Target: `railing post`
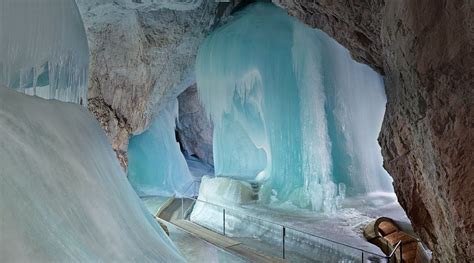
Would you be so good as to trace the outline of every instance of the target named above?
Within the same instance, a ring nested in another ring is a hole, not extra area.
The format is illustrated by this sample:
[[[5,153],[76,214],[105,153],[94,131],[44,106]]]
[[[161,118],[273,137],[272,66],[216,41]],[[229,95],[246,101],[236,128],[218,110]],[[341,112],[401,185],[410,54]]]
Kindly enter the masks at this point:
[[[364,261],[364,253],[362,250],[361,257],[361,262],[363,263]]]
[[[181,209],[182,219],[184,220],[185,219],[184,216],[184,197],[181,197]]]
[[[285,226],[283,226],[282,239],[282,254],[284,260],[285,258],[285,242],[286,230]]]
[[[223,235],[225,236],[226,235],[225,232],[225,208],[223,208]]]

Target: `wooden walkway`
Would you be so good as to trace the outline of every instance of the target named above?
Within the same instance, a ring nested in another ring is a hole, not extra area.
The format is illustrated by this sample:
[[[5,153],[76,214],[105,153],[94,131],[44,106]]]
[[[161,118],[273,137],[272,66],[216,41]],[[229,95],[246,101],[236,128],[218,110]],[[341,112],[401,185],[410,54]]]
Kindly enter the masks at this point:
[[[402,254],[400,258],[400,252],[396,252],[397,262],[412,263],[423,263],[428,261],[417,239],[401,230],[395,222],[389,218],[381,217],[368,225],[364,230],[364,235],[368,241],[380,247],[385,254],[389,255],[398,242],[401,241]]]
[[[187,220],[173,220],[169,222],[189,233],[216,246],[221,248],[252,262],[273,263],[286,262],[288,261],[276,257],[270,256],[246,246],[240,242],[219,234],[207,229]]]
[[[163,223],[163,221],[171,223],[184,231],[190,234],[215,246],[241,257],[250,262],[263,263],[283,263],[288,261],[280,258],[267,255],[260,251],[258,251],[247,246],[238,241],[232,239],[205,228],[188,220],[185,220],[186,216],[191,210],[193,206],[193,200],[189,199],[184,199],[184,217],[183,219],[181,208],[181,199],[176,199],[172,198],[171,200],[167,201],[155,216],[158,222]]]
[[[170,222],[173,220],[182,219],[186,219],[187,217],[191,212],[194,204],[194,200],[186,198],[182,202],[180,198],[177,198],[171,197],[160,209],[158,213],[155,214],[155,217],[158,217],[168,222]],[[183,209],[181,208],[183,203]]]

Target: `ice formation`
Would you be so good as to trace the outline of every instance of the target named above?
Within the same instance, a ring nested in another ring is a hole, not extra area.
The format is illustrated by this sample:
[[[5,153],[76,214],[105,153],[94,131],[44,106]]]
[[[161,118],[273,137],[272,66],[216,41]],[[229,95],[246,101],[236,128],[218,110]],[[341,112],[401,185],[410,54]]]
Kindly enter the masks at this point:
[[[202,176],[201,181],[199,192],[199,200],[205,201],[212,202],[219,205],[240,205],[244,204],[253,203],[255,193],[251,185],[247,182],[239,180],[232,179],[228,177],[218,177],[214,178],[207,176]]]
[[[239,12],[226,24],[211,34],[201,46],[197,58],[196,73],[199,95],[214,124],[214,162],[217,175],[262,183],[261,200],[295,201],[297,206],[315,210],[332,211],[346,191],[351,194],[391,190],[390,180],[382,166],[382,158],[377,139],[384,113],[386,100],[382,77],[368,67],[354,61],[347,50],[322,32],[308,27],[288,15],[284,11],[269,3],[256,3]]]
[[[178,113],[178,104],[176,99],[170,101],[169,105],[162,109],[152,123],[150,128],[142,134],[130,138],[128,156],[129,156],[128,177],[131,184],[140,196],[159,195],[185,194],[193,180],[185,159],[181,151],[175,135],[176,120]]]
[[[12,1],[0,1],[0,84],[31,95],[36,95],[45,98],[87,104],[87,87],[89,58],[87,40],[81,18],[74,0],[26,0]]]
[[[77,105],[30,97],[0,86],[0,262],[136,262],[183,262],[182,257],[160,227],[146,210],[125,177],[105,134],[93,116]]]

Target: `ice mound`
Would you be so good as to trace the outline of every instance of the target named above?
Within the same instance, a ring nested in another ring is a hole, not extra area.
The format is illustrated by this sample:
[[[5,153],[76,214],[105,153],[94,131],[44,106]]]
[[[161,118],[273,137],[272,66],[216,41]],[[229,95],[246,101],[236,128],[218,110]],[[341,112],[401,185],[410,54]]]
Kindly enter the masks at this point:
[[[53,101],[27,96],[5,88],[0,88],[0,262],[182,262],[183,258],[159,226],[144,207],[128,182],[103,131],[93,116],[77,105]]]
[[[234,204],[237,205],[249,203],[255,201],[253,197],[255,194],[250,184],[244,181],[237,180],[227,177],[213,177],[206,176],[202,177],[199,192],[199,199],[201,200],[219,204],[224,204],[230,205]]]

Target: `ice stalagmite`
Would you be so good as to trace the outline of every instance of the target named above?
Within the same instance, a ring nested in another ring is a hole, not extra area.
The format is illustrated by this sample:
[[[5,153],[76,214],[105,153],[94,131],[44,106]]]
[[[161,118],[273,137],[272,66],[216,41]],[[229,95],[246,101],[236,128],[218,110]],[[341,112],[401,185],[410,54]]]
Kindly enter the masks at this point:
[[[164,107],[153,121],[151,126],[148,130],[141,134],[133,137],[130,141],[128,154],[129,158],[128,177],[130,182],[140,196],[153,195],[160,195],[185,194],[185,192],[192,182],[192,177],[184,157],[175,136],[175,126],[178,113],[178,108],[177,100],[175,99],[170,101],[167,107]]]
[[[87,104],[87,97],[88,65],[89,59],[87,40],[81,18],[74,0],[8,0],[0,2],[0,84],[31,95],[37,95],[44,98]]]
[[[344,197],[346,190],[350,194],[391,190],[390,179],[382,167],[382,159],[377,138],[384,112],[386,100],[381,76],[366,66],[353,61],[348,51],[321,31],[307,27],[274,5],[266,3],[256,3],[239,12],[226,24],[210,35],[200,48],[197,59],[196,73],[199,95],[214,124],[214,155],[216,174],[244,180],[257,181],[263,184],[260,198],[270,200],[269,195],[274,195],[280,202],[289,200],[299,206],[316,210],[330,211],[334,209],[337,198]]]

